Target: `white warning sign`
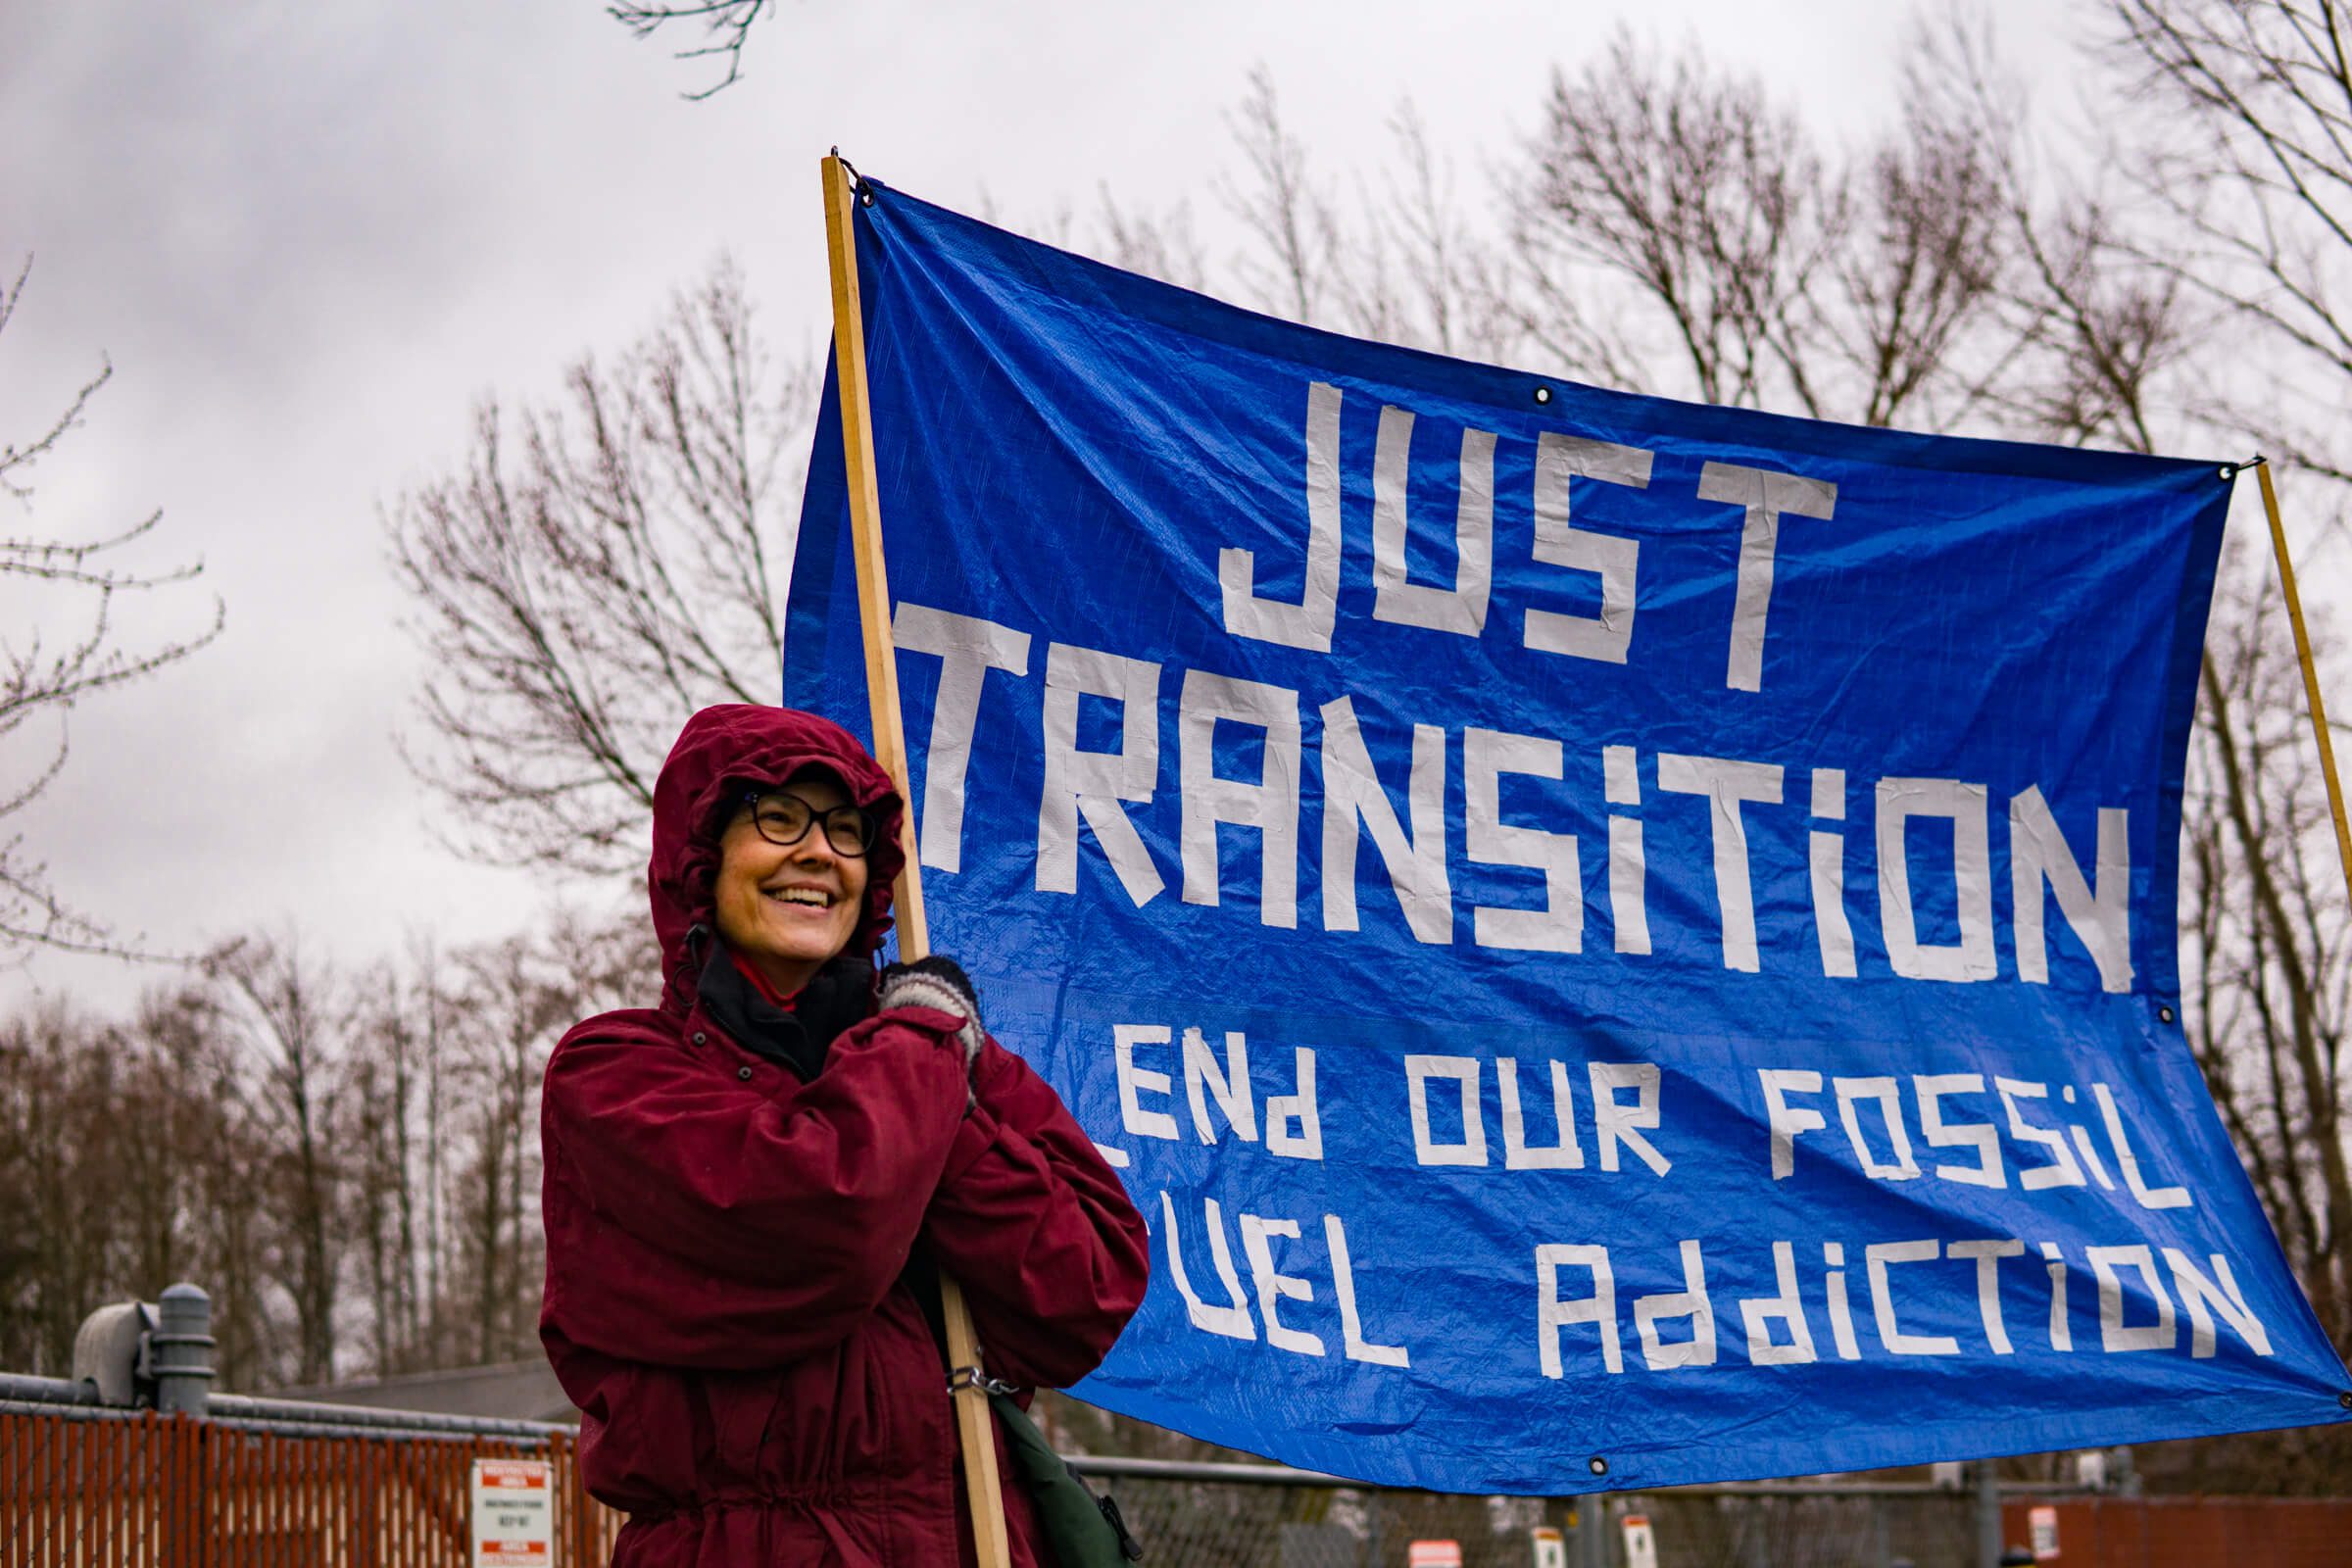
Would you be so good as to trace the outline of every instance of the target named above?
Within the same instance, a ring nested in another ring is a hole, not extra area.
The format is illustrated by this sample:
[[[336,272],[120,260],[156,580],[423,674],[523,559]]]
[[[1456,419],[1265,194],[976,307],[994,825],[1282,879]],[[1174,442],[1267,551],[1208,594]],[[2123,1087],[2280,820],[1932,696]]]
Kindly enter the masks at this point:
[[[473,1462],[471,1480],[471,1568],[555,1568],[555,1528],[552,1466],[545,1460],[477,1459]]]

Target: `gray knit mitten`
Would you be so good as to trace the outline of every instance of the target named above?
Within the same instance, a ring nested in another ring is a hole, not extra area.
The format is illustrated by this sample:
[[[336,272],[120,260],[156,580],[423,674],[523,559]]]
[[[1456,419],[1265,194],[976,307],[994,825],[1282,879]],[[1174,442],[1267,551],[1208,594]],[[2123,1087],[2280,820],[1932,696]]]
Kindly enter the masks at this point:
[[[878,1004],[883,1011],[902,1006],[922,1006],[953,1014],[963,1020],[956,1036],[963,1049],[968,1083],[984,1039],[974,986],[959,964],[945,956],[932,956],[906,963],[892,963],[881,971]]]

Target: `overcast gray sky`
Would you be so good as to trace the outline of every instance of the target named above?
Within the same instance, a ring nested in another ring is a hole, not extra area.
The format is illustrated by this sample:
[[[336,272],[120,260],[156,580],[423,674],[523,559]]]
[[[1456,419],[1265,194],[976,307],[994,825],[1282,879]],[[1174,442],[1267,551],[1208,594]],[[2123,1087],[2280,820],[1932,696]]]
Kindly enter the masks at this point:
[[[1185,201],[1212,258],[1237,243],[1211,187],[1231,159],[1224,122],[1254,64],[1270,69],[1297,133],[1326,168],[1376,162],[1384,120],[1407,94],[1466,181],[1533,122],[1549,73],[1596,50],[1617,21],[1754,68],[1836,135],[1869,126],[1895,107],[1895,56],[1911,8],[1891,0],[1557,0],[1544,4],[916,5],[904,0],[790,0],[753,35],[743,82],[704,104],[681,100],[711,69],[667,58],[688,36],[636,43],[593,0],[82,1],[11,6],[0,61],[0,264],[36,257],[25,303],[0,342],[0,439],[24,439],[109,355],[118,372],[65,451],[39,473],[38,529],[85,539],[163,508],[148,564],[199,557],[230,618],[220,642],[157,680],[90,701],[74,716],[72,765],[45,802],[16,819],[71,900],[154,945],[184,950],[255,925],[300,930],[307,945],[354,963],[392,950],[411,927],[459,941],[513,930],[559,890],[535,876],[468,867],[434,846],[433,810],[392,747],[417,669],[385,564],[380,506],[460,460],[479,396],[544,397],[582,350],[624,345],[722,248],[740,259],[772,336],[787,349],[823,337],[828,308],[814,161],[832,144],[889,182],[1019,227],[1095,204],[1101,186],[1149,211]],[[0,1006],[40,988],[118,1007],[156,972],[49,955],[0,976]],[[210,600],[180,590],[128,622],[133,638],[201,626]],[[32,733],[0,748],[0,786],[15,784],[53,737]],[[2042,8],[2011,0],[1993,8],[2014,50]]]

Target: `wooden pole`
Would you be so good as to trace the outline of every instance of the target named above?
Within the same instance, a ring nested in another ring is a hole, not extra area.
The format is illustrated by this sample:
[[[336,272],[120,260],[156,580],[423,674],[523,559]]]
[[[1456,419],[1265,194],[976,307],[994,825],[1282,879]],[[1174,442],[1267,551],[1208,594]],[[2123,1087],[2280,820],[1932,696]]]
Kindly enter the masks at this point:
[[[928,953],[912,800],[900,703],[883,550],[854,232],[855,184],[837,155],[821,160],[831,272],[836,367],[856,569],[875,754],[906,805],[901,821],[905,863],[893,893],[901,956],[910,960]],[[953,1394],[977,1557],[983,1568],[1009,1568],[1009,1553],[994,1437],[994,1417],[985,1389],[966,1379]],[[978,1341],[958,1283],[942,1272],[939,1280],[950,1366],[958,1369],[979,1367]]]
[[[2352,897],[2352,830],[2348,830],[2344,803],[2324,704],[2269,464],[2257,458],[2255,466],[2293,633],[2322,763],[2348,897]]]

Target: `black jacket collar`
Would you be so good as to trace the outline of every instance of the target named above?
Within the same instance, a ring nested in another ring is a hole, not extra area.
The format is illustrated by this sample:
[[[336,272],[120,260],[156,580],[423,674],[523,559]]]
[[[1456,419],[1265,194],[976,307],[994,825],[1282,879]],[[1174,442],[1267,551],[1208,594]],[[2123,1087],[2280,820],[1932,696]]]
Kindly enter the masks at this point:
[[[699,985],[700,998],[715,1022],[741,1046],[788,1067],[806,1082],[821,1071],[832,1040],[873,1011],[873,969],[867,959],[843,954],[827,964],[791,1000],[791,1007],[780,1009],[764,998],[719,945],[703,965]]]

